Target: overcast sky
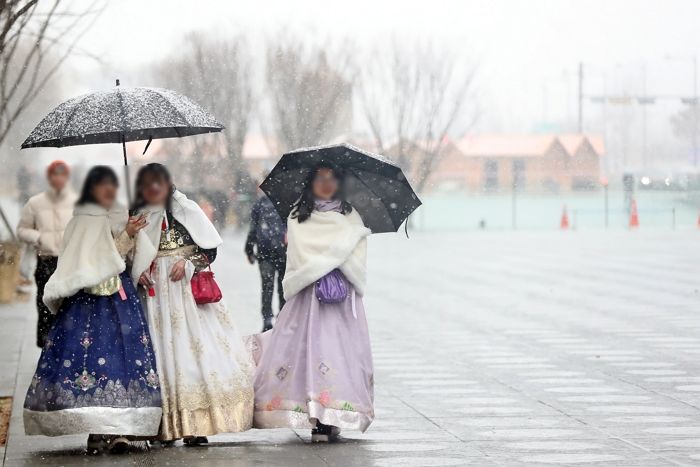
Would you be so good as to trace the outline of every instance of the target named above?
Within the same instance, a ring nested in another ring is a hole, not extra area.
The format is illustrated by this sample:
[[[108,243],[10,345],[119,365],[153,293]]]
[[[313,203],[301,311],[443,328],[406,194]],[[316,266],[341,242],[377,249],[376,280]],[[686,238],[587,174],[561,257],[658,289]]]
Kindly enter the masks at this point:
[[[243,32],[251,36],[254,49],[278,29],[292,29],[314,41],[350,37],[362,45],[399,38],[430,40],[438,46],[454,49],[465,60],[480,63],[478,78],[480,106],[484,109],[478,131],[527,132],[548,121],[563,122],[574,129],[576,113],[576,69],[580,60],[586,65],[585,90],[591,95],[605,92],[642,94],[642,71],[646,65],[647,93],[692,95],[693,88],[691,56],[700,56],[700,0],[422,0],[355,0],[351,1],[289,0],[232,1],[228,0],[111,0],[107,9],[79,46],[103,59],[103,65],[79,57],[71,60],[72,78],[67,94],[113,85],[113,77],[128,75],[133,82],[139,79],[126,72],[171,53],[187,31],[206,30],[222,34]],[[676,103],[660,105],[649,111],[651,126],[661,139],[669,136],[668,114],[678,109]],[[600,108],[586,104],[587,129],[599,131]]]

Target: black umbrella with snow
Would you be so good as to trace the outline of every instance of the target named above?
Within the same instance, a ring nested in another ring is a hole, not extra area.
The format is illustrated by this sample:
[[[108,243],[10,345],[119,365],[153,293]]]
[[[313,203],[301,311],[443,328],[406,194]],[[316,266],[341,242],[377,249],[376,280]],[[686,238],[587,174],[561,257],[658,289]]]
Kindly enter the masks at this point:
[[[342,168],[345,173],[345,195],[347,200],[360,214],[365,224],[374,233],[395,232],[414,210],[420,206],[421,202],[410,185],[400,167],[386,157],[368,152],[348,144],[342,144],[299,149],[284,154],[280,160],[260,187],[272,201],[277,211],[284,220],[288,217],[301,194],[302,189],[310,171],[321,162],[328,162]]]
[[[46,147],[56,147],[108,143],[122,143],[124,164],[127,165],[126,148],[126,141],[148,140],[144,153],[152,139],[179,137],[222,131],[225,127],[205,110],[188,98],[170,90],[157,88],[139,87],[120,87],[117,79],[117,85],[113,90],[93,92],[66,101],[59,105],[43,118],[22,144],[21,148]]]

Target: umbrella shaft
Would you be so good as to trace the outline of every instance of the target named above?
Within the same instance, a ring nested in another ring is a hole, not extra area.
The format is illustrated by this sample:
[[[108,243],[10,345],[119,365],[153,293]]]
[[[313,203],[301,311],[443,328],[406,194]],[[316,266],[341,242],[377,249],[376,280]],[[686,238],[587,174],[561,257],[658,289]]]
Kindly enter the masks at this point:
[[[123,156],[124,164],[125,182],[126,186],[127,200],[127,204],[131,204],[132,199],[131,192],[130,175],[129,175],[127,155],[126,149],[125,138],[123,135],[122,137]]]

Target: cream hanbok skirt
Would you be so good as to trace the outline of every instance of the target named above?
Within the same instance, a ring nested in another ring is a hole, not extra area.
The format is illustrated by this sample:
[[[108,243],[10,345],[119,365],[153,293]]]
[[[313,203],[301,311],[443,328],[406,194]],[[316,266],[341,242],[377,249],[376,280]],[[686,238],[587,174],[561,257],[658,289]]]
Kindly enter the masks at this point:
[[[163,416],[160,439],[170,440],[191,436],[205,436],[220,433],[240,432],[251,428],[254,404],[252,381],[254,373],[254,366],[230,314],[222,301],[213,304],[197,305],[192,294],[190,280],[193,270],[192,264],[188,262],[186,277],[178,282],[171,281],[169,276],[172,266],[183,257],[176,250],[160,252],[151,273],[154,284],[155,296],[147,296],[148,321],[160,377],[163,407]]]

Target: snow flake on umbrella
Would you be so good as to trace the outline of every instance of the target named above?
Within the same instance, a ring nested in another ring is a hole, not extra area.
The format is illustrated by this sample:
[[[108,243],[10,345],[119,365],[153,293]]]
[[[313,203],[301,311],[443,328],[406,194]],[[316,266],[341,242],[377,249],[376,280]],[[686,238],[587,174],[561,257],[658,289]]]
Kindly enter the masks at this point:
[[[185,136],[222,130],[223,126],[201,107],[186,97],[167,89],[139,87],[117,87],[109,91],[98,91],[65,101],[49,113],[33,130],[22,146],[22,148],[44,146],[64,146],[110,142],[119,143],[123,137],[128,141],[156,138]]]

